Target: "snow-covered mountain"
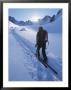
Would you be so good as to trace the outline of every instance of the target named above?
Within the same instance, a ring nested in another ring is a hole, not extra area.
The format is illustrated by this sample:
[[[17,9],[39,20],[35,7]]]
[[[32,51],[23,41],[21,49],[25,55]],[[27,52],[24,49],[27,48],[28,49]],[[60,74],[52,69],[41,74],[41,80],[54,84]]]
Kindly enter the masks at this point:
[[[31,25],[32,25],[32,22],[30,20],[23,22],[25,21],[18,21],[13,17],[9,16],[9,21],[10,21],[15,24],[20,26]]]
[[[52,17],[48,16],[43,17],[45,18],[39,19],[38,23],[41,25],[47,23],[49,23],[51,19],[51,18]]]
[[[62,15],[62,9],[60,9],[57,13],[57,14],[52,16],[52,17],[47,15],[45,16],[41,19],[39,18],[38,22],[36,23],[42,25],[43,25],[53,22]],[[30,25],[37,24],[35,23],[30,20],[23,22],[25,21],[17,21],[14,17],[10,16],[9,17],[9,21],[10,21],[15,24],[20,25],[18,26]]]
[[[47,29],[48,33],[62,33],[62,15],[58,16],[60,15],[56,15],[56,19],[53,20],[55,21],[50,21],[50,22],[43,24],[37,24],[37,23],[26,27],[30,27],[28,28],[32,29],[36,31],[38,31],[38,29],[41,25],[46,31]]]

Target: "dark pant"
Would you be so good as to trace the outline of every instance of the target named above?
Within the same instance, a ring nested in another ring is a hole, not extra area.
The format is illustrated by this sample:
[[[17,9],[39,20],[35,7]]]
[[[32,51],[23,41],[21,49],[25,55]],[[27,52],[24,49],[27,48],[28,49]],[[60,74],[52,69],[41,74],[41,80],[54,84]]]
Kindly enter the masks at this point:
[[[40,49],[42,49],[43,60],[46,61],[47,60],[46,51],[45,53],[46,46],[46,42],[42,43],[39,43],[37,46],[37,55],[39,60],[40,58]]]

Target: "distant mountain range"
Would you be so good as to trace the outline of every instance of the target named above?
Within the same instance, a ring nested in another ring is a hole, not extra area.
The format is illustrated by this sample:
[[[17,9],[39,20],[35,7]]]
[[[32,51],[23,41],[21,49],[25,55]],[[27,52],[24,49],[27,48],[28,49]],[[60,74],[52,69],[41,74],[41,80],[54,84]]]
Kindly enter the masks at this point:
[[[53,17],[46,15],[48,16],[44,16],[41,20],[40,18],[37,23],[41,25],[46,23],[50,23],[54,21],[61,15],[62,15],[62,9],[61,9],[56,13],[58,14],[51,16]],[[30,20],[26,21],[17,21],[14,17],[10,16],[9,17],[9,21],[10,21],[15,24],[20,26],[31,25],[36,24]]]
[[[32,25],[33,23],[29,20],[25,22],[23,21],[18,21],[13,17],[9,16],[9,21],[10,21],[15,24],[20,26],[27,25]]]

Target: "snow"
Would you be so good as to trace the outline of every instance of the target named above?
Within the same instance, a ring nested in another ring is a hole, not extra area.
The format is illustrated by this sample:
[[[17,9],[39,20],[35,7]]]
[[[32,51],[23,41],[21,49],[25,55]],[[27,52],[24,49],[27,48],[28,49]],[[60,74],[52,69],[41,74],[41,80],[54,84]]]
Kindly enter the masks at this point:
[[[38,61],[35,55],[36,51],[35,45],[36,43],[36,36],[37,30],[34,30],[37,28],[30,26],[20,26],[16,25],[9,21],[9,80],[12,81],[61,81],[62,79],[62,50],[61,52],[62,48],[61,49],[62,45],[62,35],[61,33],[57,34],[59,33],[49,33],[49,46],[47,43],[47,47],[46,51],[48,58],[48,64],[59,73],[57,74],[56,74],[48,67],[49,68],[45,68],[43,64]],[[61,22],[61,16],[59,20],[58,18],[57,21],[51,23],[51,26],[50,24],[48,25],[47,26],[50,27],[52,26],[52,28],[55,27],[56,27],[55,29],[61,29],[61,25],[60,28],[58,28],[58,23]],[[45,24],[45,29],[46,27],[46,26]],[[38,24],[37,26],[39,26]],[[49,29],[51,30],[51,28]]]
[[[46,30],[50,33],[62,33],[62,17],[61,14],[58,18],[58,15],[56,18],[58,19],[54,19],[56,20],[50,23],[46,22],[48,23],[39,24],[37,23],[33,25],[32,25],[27,26],[31,29],[35,30],[36,31],[37,30],[38,32],[38,27],[41,26],[43,26],[45,30]]]

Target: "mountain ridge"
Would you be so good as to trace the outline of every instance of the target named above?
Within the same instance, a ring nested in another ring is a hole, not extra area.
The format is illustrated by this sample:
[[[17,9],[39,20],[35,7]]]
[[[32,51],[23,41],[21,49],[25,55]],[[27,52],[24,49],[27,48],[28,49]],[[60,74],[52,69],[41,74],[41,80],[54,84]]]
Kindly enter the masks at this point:
[[[43,17],[43,18],[38,20],[37,24],[41,24],[40,25],[53,22],[54,21],[61,15],[62,15],[62,9],[60,9],[57,13],[56,15],[50,16],[47,15]],[[10,21],[15,24],[20,26],[31,25],[35,24],[35,22],[31,21],[32,20],[24,21],[17,21],[14,17],[10,16],[9,17],[9,21]]]

